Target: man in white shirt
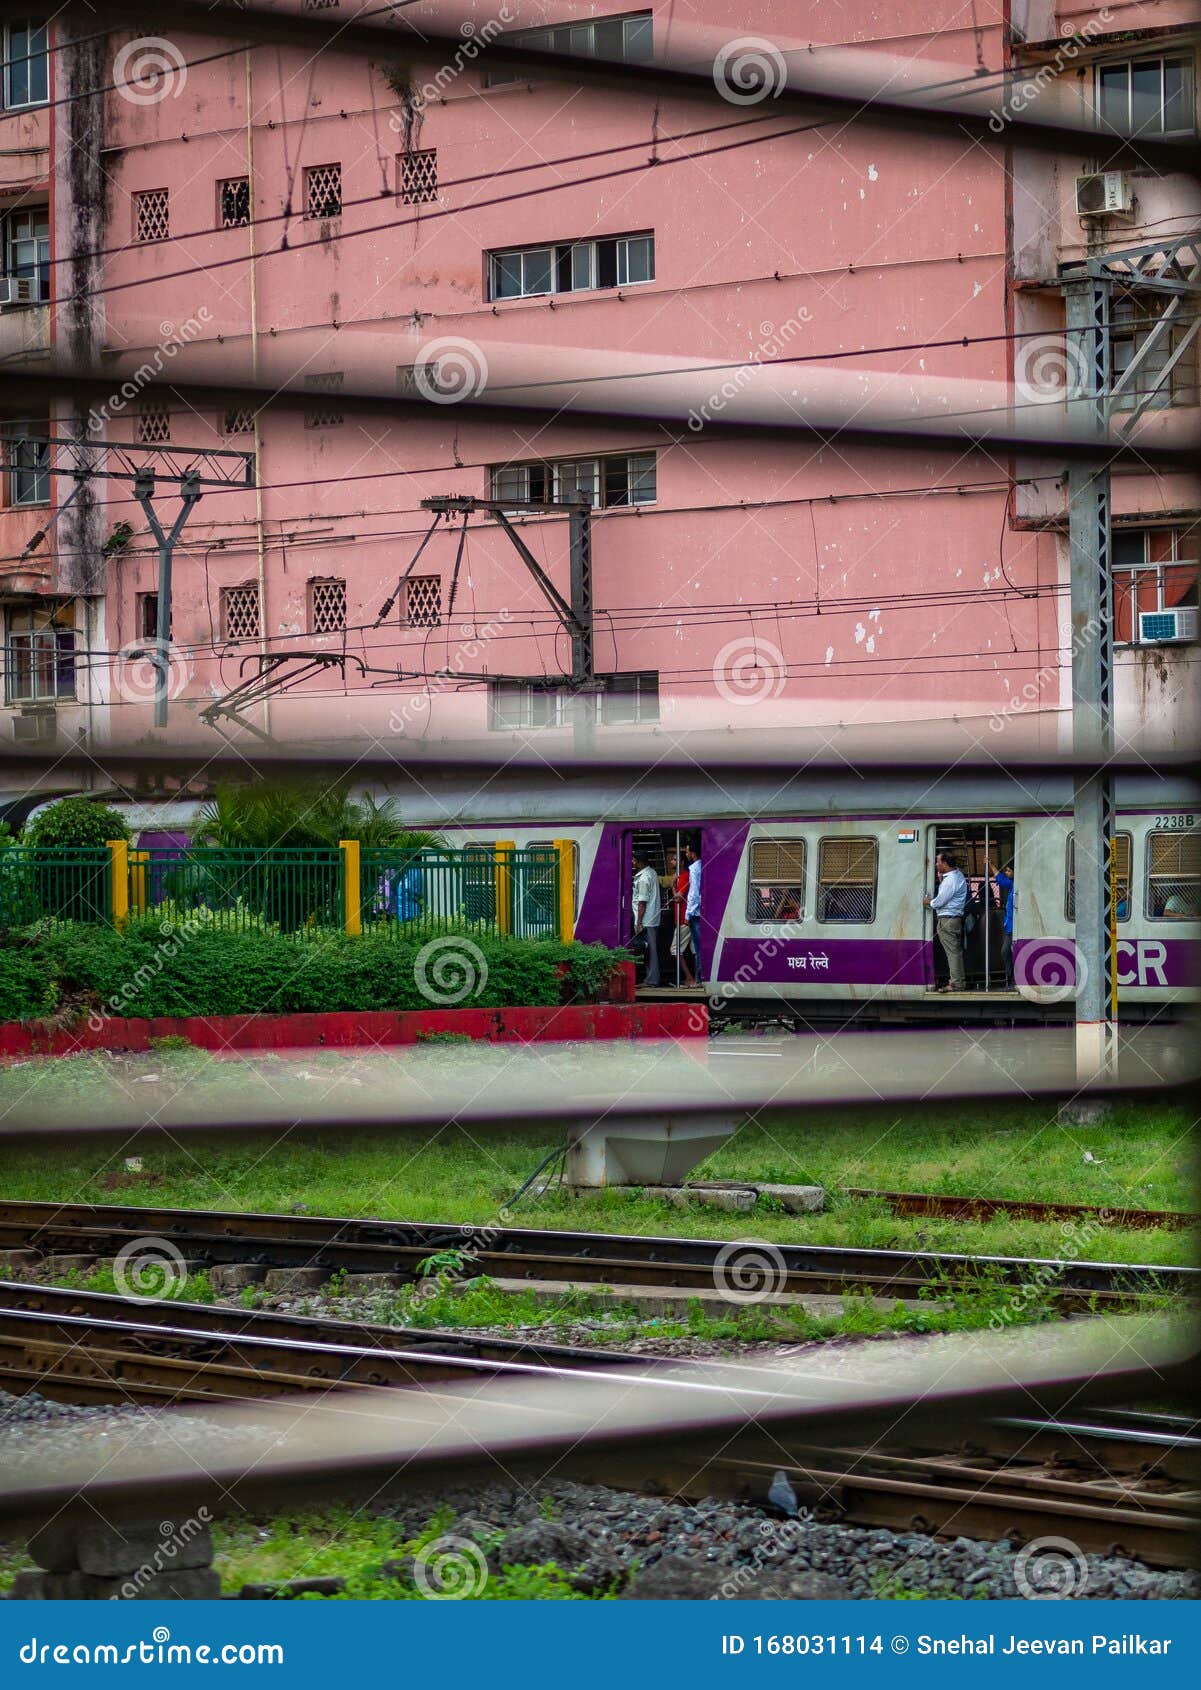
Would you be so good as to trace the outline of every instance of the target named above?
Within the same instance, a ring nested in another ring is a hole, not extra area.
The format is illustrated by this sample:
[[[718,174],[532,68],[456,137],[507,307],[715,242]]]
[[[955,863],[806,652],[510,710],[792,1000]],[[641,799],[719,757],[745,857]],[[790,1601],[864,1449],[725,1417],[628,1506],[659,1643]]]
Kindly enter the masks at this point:
[[[962,992],[966,990],[964,963],[964,918],[968,889],[967,881],[956,860],[944,851],[936,856],[936,871],[939,876],[938,890],[934,896],[926,895],[923,902],[934,912],[937,937],[946,956],[949,973],[949,985],[939,988],[939,992]]]
[[[659,878],[644,852],[635,851],[633,858],[635,873],[633,887],[634,933],[636,939],[645,932],[647,942],[646,965],[644,984],[656,988],[660,983],[658,932],[661,908],[661,896]]]
[[[691,935],[693,952],[693,963],[697,984],[703,984],[704,978],[701,948],[701,880],[702,866],[700,840],[686,844],[685,851],[688,862],[689,885],[685,907],[685,914]]]

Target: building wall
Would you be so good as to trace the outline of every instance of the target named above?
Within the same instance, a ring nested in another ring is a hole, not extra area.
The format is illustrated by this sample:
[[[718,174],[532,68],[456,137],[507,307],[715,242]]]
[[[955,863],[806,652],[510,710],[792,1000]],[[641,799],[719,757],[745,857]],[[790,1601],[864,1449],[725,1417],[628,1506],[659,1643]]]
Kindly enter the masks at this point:
[[[1060,466],[1031,462],[1038,484],[1011,487],[1009,457],[910,445],[729,438],[719,423],[772,409],[807,417],[830,405],[919,417],[1006,406],[1014,399],[1013,331],[1062,329],[1062,300],[1028,286],[1084,252],[1070,194],[1077,165],[861,121],[806,127],[760,103],[539,82],[488,88],[466,50],[454,64],[260,47],[203,63],[222,43],[178,34],[179,66],[153,101],[116,91],[54,107],[55,143],[69,159],[55,207],[56,343],[96,373],[89,406],[112,440],[138,440],[144,403],[167,402],[173,444],[257,451],[259,489],[206,492],[188,521],[174,564],[172,732],[212,737],[197,713],[255,668],[260,651],[315,651],[347,660],[250,715],[255,725],[306,744],[489,733],[488,693],[471,675],[554,675],[568,665],[569,643],[507,538],[483,516],[468,524],[453,611],[435,629],[374,622],[429,526],[421,500],[445,494],[489,495],[489,464],[655,450],[655,503],[594,514],[593,561],[598,669],[659,674],[661,723],[684,727],[1061,718],[1071,698]],[[794,0],[762,0],[739,27],[782,48],[807,48],[805,70],[913,87],[971,75],[1096,14],[1018,7],[1008,33],[1001,1],[824,5],[799,18]],[[127,484],[99,482],[60,530],[45,591],[104,596],[104,646],[83,677],[97,731],[123,741],[148,731],[152,685],[139,597],[155,590],[155,551]],[[656,280],[615,291],[491,303],[485,293],[489,250],[650,230],[656,235]],[[487,397],[620,369],[632,378],[620,389],[594,381],[575,393],[631,409],[625,420],[496,419],[464,403],[416,404],[401,372],[439,353]],[[1187,698],[1185,654],[1163,651],[1126,665],[1119,700],[1126,730],[1164,721],[1164,702]],[[707,65],[731,33],[719,0],[691,6],[687,20],[654,0],[656,43]],[[1197,510],[1199,491],[1184,477],[1136,476],[1115,484],[1115,511]],[[55,55],[56,94],[107,84],[127,34]],[[518,529],[561,591],[567,588],[567,523],[537,516]],[[259,640],[226,640],[222,593],[257,583],[263,612]],[[337,380],[382,402],[312,427],[313,382]],[[405,205],[397,192],[406,153],[437,150],[438,199]],[[305,170],[341,164],[342,216],[305,218]],[[347,632],[310,633],[313,583],[345,579]],[[507,3],[510,27],[617,13],[615,5]],[[220,182],[249,176],[252,225],[217,230]],[[167,190],[170,240],[137,243],[137,195]],[[460,541],[453,527],[431,540],[417,570],[441,576],[445,612]],[[224,427],[254,381],[289,390],[242,433]],[[1181,202],[1179,182],[1149,179],[1138,200],[1150,226]],[[495,27],[493,5],[434,7],[450,29]],[[1045,99],[1072,104],[1078,61],[1066,56]],[[1183,22],[1183,8],[1147,5],[1147,28]],[[187,375],[216,391],[180,398],[169,386]],[[26,519],[0,512],[4,556]],[[666,432],[654,419],[657,405],[694,418]],[[157,507],[173,515],[174,494],[160,482]],[[133,534],[103,550],[123,522]]]

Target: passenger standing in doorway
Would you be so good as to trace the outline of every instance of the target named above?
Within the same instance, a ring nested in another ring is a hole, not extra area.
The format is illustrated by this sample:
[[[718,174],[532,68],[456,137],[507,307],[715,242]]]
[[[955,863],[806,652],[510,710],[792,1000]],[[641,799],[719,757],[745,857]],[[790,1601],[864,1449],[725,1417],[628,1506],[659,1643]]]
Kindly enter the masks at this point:
[[[636,851],[633,856],[634,875],[633,893],[634,935],[636,941],[645,934],[646,944],[646,965],[644,984],[650,987],[658,987],[660,983],[658,933],[661,908],[659,879],[645,852]]]
[[[689,885],[689,873],[687,868],[681,867],[677,852],[668,852],[667,863],[670,878],[669,893],[671,905],[671,936],[669,955],[675,966],[676,983],[689,987],[696,986],[691,964],[691,933],[685,917],[685,910]]]
[[[1013,958],[1014,866],[1012,860],[999,870],[995,870],[993,879],[1002,900],[1002,957],[1005,974],[1006,990],[1015,990],[1014,962]]]
[[[955,858],[941,851],[936,858],[936,871],[940,877],[937,891],[933,897],[926,895],[923,901],[936,917],[936,934],[948,961],[949,985],[939,988],[940,992],[962,992],[966,990],[964,962],[964,915],[968,891],[967,881]]]
[[[704,984],[704,974],[700,933],[701,919],[701,876],[702,870],[701,847],[699,838],[694,842],[690,841],[685,848],[688,865],[688,889],[685,907],[685,914],[692,943],[693,965],[697,984]]]

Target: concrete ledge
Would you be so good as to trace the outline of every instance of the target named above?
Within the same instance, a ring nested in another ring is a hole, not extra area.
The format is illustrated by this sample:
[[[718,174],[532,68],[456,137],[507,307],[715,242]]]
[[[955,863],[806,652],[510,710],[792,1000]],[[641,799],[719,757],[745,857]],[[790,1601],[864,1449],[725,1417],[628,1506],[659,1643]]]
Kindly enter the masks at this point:
[[[789,1213],[816,1213],[825,1207],[826,1189],[818,1185],[790,1185],[775,1183],[746,1183],[697,1182],[677,1185],[609,1185],[602,1189],[651,1201],[663,1201],[681,1209],[697,1205],[735,1213],[752,1213],[761,1197],[773,1199]],[[562,1187],[570,1195],[578,1197],[594,1194],[600,1187],[590,1184],[573,1184]]]
[[[139,1018],[106,1018],[96,1027],[85,1021],[72,1028],[53,1028],[40,1023],[0,1022],[0,1058],[73,1055],[87,1050],[148,1051],[155,1040],[183,1037],[198,1048],[220,1051],[365,1047],[415,1044],[430,1034],[458,1034],[479,1042],[509,1042],[705,1038],[708,1033],[708,1005],[673,1003],[605,1003],[561,1006],[514,1006],[503,1008],[435,1008],[417,1011],[342,1011],[302,1014]]]
[[[560,1309],[568,1303],[583,1314],[612,1313],[621,1306],[635,1306],[640,1319],[687,1319],[690,1307],[700,1306],[705,1315],[714,1317],[752,1308],[777,1311],[800,1310],[816,1315],[835,1316],[844,1313],[844,1299],[841,1294],[768,1292],[754,1297],[734,1297],[712,1286],[677,1291],[653,1286],[625,1285],[598,1287],[595,1282],[574,1283],[529,1281],[524,1279],[493,1279],[489,1290],[519,1297],[532,1297],[537,1305]],[[934,1308],[941,1306],[935,1303],[908,1303],[896,1297],[865,1296],[856,1300],[887,1311],[901,1303],[911,1307]]]

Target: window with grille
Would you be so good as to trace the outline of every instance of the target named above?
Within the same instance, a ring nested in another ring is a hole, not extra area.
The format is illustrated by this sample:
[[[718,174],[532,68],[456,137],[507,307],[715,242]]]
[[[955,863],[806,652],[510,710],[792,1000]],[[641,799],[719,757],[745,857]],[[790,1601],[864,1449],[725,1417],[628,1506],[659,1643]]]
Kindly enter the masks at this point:
[[[303,0],[302,10],[311,11],[338,9],[340,4],[340,0]]]
[[[7,469],[7,485],[8,504],[15,506],[49,505],[51,490],[49,430],[48,419],[16,419],[3,425],[3,456]]]
[[[611,237],[495,252],[489,255],[489,298],[496,300],[621,287],[655,280],[655,234],[648,233]]]
[[[659,678],[657,672],[634,672],[600,677],[604,685],[599,700],[599,720],[604,725],[622,725],[647,722],[656,722],[660,719],[659,698]]]
[[[508,731],[562,726],[570,721],[574,697],[569,688],[527,681],[495,682],[489,690],[490,728]],[[606,727],[659,721],[659,676],[654,671],[599,675],[598,721]]]
[[[501,682],[492,684],[489,690],[489,725],[493,730],[510,731],[560,726],[565,719],[565,697],[561,689],[540,686],[524,682]]]
[[[1182,57],[1151,57],[1119,62],[1103,62],[1096,66],[1096,103],[1103,122],[1125,136],[1193,135],[1195,126],[1192,60]]]
[[[1198,570],[1201,557],[1201,526],[1184,529],[1138,529],[1114,527],[1111,540],[1111,568],[1113,587],[1113,639],[1118,644],[1139,644],[1141,639],[1140,614],[1163,612],[1198,603]]]
[[[247,225],[250,221],[250,188],[248,176],[219,181],[218,188],[219,222],[221,227],[227,228]]]
[[[255,422],[255,413],[252,407],[239,407],[226,410],[223,417],[222,431],[226,435],[249,434],[254,432]]]
[[[221,595],[222,627],[223,637],[230,642],[260,638],[261,625],[259,587],[257,583],[248,583],[223,589]]]
[[[305,195],[305,215],[307,219],[324,220],[340,217],[342,212],[342,187],[340,162],[306,168],[304,175]]]
[[[398,156],[398,196],[401,203],[410,205],[437,201],[438,195],[437,150],[432,148],[405,153]]]
[[[69,602],[10,607],[6,613],[5,696],[8,703],[25,703],[75,699],[76,693],[74,604]]]
[[[309,620],[310,632],[317,634],[341,632],[345,630],[347,619],[346,582],[341,578],[312,579],[309,584]]]
[[[133,194],[134,226],[134,242],[145,243],[160,241],[169,238],[169,192],[166,188],[137,192]]]
[[[750,848],[747,896],[747,920],[751,922],[779,922],[801,920],[804,911],[805,843],[804,839],[756,840]]]
[[[45,21],[25,18],[0,25],[3,51],[3,104],[6,110],[45,104],[49,97],[48,52],[48,28]]]
[[[491,498],[521,501],[554,501],[586,497],[591,504],[606,508],[653,503],[657,495],[657,465],[654,451],[597,458],[562,460],[544,463],[498,466],[491,471]]]
[[[1131,290],[1113,294],[1110,311],[1111,397],[1114,409],[1157,408],[1197,404],[1196,342],[1188,339],[1193,326],[1191,310],[1181,310],[1179,296],[1166,296]]]
[[[310,429],[337,426],[344,423],[344,411],[340,404],[334,399],[308,407],[305,413],[305,426]],[[327,372],[305,378],[305,388],[312,392],[334,395],[342,391],[345,375],[341,372]]]
[[[631,62],[650,60],[653,56],[653,13],[645,11],[548,28],[508,32],[499,37],[501,41],[534,49]],[[484,73],[484,86],[491,87],[528,79],[520,69],[498,67]]]
[[[1201,920],[1201,832],[1178,830],[1150,832],[1147,838],[1146,914],[1149,918],[1167,920]]]
[[[441,577],[437,575],[411,576],[405,584],[404,620],[408,627],[431,627],[439,625],[441,618]]]
[[[868,922],[874,920],[877,882],[877,843],[873,838],[826,838],[819,843],[817,899],[817,919],[823,922]]]
[[[140,443],[149,444],[166,442],[170,440],[171,429],[169,408],[165,404],[157,402],[144,402],[139,409],[138,420],[138,439]]]
[[[1132,836],[1128,831],[1114,835],[1113,849],[1117,870],[1117,893],[1118,899],[1117,920],[1122,921],[1127,920],[1130,912],[1129,906],[1132,856]],[[1075,843],[1073,834],[1069,834],[1067,845],[1065,915],[1067,920],[1076,921]]]

